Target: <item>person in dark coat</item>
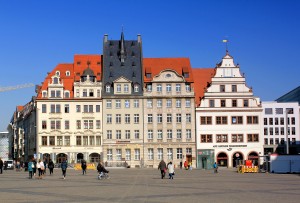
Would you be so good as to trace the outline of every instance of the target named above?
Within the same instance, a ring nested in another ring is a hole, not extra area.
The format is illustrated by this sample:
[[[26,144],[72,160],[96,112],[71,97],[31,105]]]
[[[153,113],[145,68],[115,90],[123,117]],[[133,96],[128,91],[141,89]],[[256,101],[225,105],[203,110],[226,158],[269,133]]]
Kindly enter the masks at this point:
[[[86,174],[86,171],[87,165],[85,160],[83,160],[81,161],[82,175]]]
[[[48,165],[49,171],[51,176],[53,174],[54,164],[52,160],[50,158]]]
[[[161,160],[161,161],[158,166],[158,168],[161,172],[161,178],[162,180],[165,176],[166,171],[167,167],[165,162],[163,161],[165,160]]]
[[[0,174],[4,173],[3,172],[3,166],[4,164],[1,158],[0,159]]]
[[[101,162],[99,162],[97,166],[98,175],[98,179],[101,179],[104,175],[105,177],[105,174],[109,173],[109,171],[105,169],[105,168]]]
[[[68,165],[66,160],[64,160],[61,164],[62,174],[64,180],[66,176],[66,172]]]

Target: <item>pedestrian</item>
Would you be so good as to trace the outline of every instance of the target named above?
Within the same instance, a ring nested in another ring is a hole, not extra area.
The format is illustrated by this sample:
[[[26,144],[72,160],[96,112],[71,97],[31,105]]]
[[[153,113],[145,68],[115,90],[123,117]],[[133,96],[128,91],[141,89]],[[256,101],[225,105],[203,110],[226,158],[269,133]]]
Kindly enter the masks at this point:
[[[66,172],[68,165],[67,166],[67,162],[68,161],[64,160],[63,161],[61,164],[62,174],[64,180],[66,176]]]
[[[161,172],[161,178],[162,180],[165,176],[166,170],[167,166],[166,168],[166,162],[165,164],[164,160],[161,160],[158,166],[158,168]]]
[[[7,170],[8,166],[8,162],[6,161],[4,161],[4,170]]]
[[[38,176],[38,179],[42,179],[43,175],[43,172],[45,168],[44,163],[40,158],[37,164],[38,174],[39,172]]]
[[[182,161],[180,161],[180,169],[182,169]]]
[[[4,164],[1,158],[0,159],[0,174],[4,173],[3,172],[3,166]]]
[[[47,165],[46,159],[45,158],[43,162],[44,166],[43,175],[46,175],[46,171]]]
[[[218,164],[215,162],[213,166],[214,170],[214,173],[218,173]]]
[[[33,175],[35,178],[36,174],[37,168],[37,163],[35,159],[34,158],[32,159],[33,165]]]
[[[51,176],[52,175],[53,175],[54,164],[52,160],[50,158],[48,165],[49,171]]]
[[[29,173],[29,179],[32,179],[33,174],[34,162],[31,160],[29,160],[27,168]]]
[[[187,171],[188,169],[188,164],[186,160],[184,163],[184,167]]]
[[[18,159],[16,162],[16,171],[20,172],[20,161]]]
[[[169,178],[169,179],[173,179],[173,177],[175,173],[174,168],[174,164],[173,166],[172,162],[169,162],[167,168],[168,168]]]
[[[86,171],[87,165],[85,160],[83,160],[81,161],[82,175],[86,174]]]

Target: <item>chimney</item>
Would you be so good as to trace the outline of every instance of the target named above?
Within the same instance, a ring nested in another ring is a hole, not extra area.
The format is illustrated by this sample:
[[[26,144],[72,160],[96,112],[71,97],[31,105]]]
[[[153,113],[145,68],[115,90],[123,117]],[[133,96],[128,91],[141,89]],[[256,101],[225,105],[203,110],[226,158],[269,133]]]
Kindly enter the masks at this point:
[[[108,34],[104,34],[104,43],[108,41]]]
[[[138,43],[141,43],[141,35],[139,34],[137,35],[138,41]]]

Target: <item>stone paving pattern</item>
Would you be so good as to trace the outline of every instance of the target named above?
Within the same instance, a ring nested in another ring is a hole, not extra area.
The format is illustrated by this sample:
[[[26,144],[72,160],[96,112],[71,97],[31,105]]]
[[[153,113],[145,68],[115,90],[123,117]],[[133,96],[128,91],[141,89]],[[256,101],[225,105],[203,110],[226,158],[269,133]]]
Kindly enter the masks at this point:
[[[110,179],[98,180],[96,171],[88,170],[87,175],[82,175],[81,171],[77,171],[73,169],[67,169],[67,178],[62,180],[61,171],[55,168],[53,176],[46,175],[42,180],[34,179],[28,179],[28,172],[18,172],[10,170],[0,174],[0,202],[43,202],[47,203],[68,202],[83,202],[87,203],[92,202],[151,202],[178,202],[182,203],[197,202],[241,202],[245,203],[250,202],[270,202],[274,203],[279,202],[300,202],[300,178],[299,174],[277,174],[259,173],[239,174],[233,169],[220,169],[219,174],[214,174],[212,170],[195,170],[190,171],[177,169],[173,180],[165,179],[160,179],[160,172],[155,169],[110,169]]]

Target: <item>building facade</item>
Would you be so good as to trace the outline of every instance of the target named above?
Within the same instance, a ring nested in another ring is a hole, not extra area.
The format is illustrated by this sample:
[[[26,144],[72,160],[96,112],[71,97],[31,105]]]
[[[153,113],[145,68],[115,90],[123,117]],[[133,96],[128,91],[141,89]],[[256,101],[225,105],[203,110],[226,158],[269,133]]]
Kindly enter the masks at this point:
[[[274,101],[270,102],[262,102],[263,111],[264,145],[264,154],[274,153],[283,154],[287,154],[287,147],[289,148],[288,154],[296,154],[300,153],[299,149],[300,141],[299,129],[300,125],[299,116],[299,110],[300,110],[298,102],[279,102]],[[288,139],[288,147],[287,144],[287,137]]]
[[[228,167],[234,167],[238,164],[247,159],[253,159],[255,164],[259,164],[259,156],[263,155],[262,112],[261,104],[259,98],[254,96],[251,88],[247,87],[244,75],[240,71],[240,67],[235,65],[232,57],[227,51],[221,62],[215,67],[215,73],[212,77],[210,83],[207,83],[206,89],[200,99],[200,104],[196,109],[197,163],[197,168],[210,169],[215,161],[221,166]]]
[[[9,158],[10,160],[9,147],[9,136],[8,132],[0,132],[0,158],[4,161],[8,160]]]

